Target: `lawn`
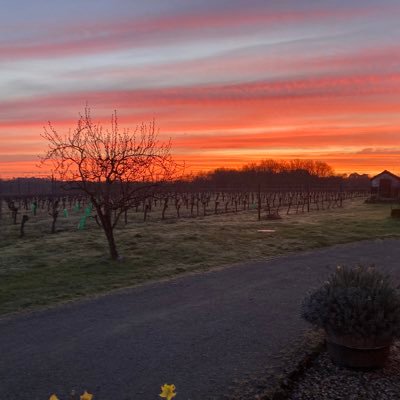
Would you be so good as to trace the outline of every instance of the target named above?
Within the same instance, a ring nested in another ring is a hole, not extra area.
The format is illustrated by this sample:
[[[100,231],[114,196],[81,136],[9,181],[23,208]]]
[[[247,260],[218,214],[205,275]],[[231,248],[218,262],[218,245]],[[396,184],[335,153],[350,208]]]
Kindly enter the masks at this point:
[[[43,210],[35,217],[31,215],[26,227],[26,237],[19,239],[19,227],[11,224],[11,218],[5,212],[1,221],[0,244],[0,313],[3,314],[24,309],[42,306],[139,284],[146,281],[168,277],[193,271],[201,271],[237,262],[262,259],[291,252],[372,238],[400,237],[400,221],[390,218],[390,205],[378,204],[364,204],[362,199],[345,201],[344,207],[301,214],[284,215],[282,220],[270,220],[257,221],[257,212],[253,210],[232,214],[193,218],[176,219],[171,216],[162,222],[153,214],[146,223],[142,221],[142,215],[132,213],[126,226],[121,224],[116,233],[118,247],[123,259],[117,262],[109,261],[105,237],[93,220],[89,221],[85,230],[78,230],[77,226],[82,212],[71,212],[68,218],[60,216],[57,226],[59,232],[50,235],[51,220]],[[274,232],[259,232],[259,230],[274,230]]]

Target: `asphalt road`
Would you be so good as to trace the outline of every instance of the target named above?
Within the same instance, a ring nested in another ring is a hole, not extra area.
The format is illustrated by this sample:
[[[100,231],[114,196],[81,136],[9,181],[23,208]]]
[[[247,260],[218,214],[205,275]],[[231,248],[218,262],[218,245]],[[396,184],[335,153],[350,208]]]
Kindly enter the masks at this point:
[[[167,281],[148,284],[97,298],[80,301],[46,310],[0,319],[0,399],[31,400],[45,400],[55,391],[62,400],[73,389],[95,393],[98,400],[157,399],[162,383],[175,383],[178,394],[176,399],[218,399],[235,379],[239,379],[246,373],[258,373],[276,361],[274,357],[308,326],[299,319],[299,306],[307,290],[319,284],[337,264],[374,263],[399,276],[400,241],[392,239],[361,242],[290,255],[263,262],[251,262],[205,273],[191,275]]]

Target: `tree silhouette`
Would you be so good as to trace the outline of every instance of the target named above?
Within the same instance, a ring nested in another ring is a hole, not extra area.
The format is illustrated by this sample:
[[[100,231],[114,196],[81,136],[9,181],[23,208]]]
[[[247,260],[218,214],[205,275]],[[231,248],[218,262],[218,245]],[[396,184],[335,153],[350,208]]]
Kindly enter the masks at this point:
[[[50,121],[41,136],[48,141],[48,150],[42,158],[42,163],[51,163],[54,173],[65,185],[65,189],[79,189],[87,194],[97,214],[98,219],[107,239],[112,260],[119,258],[114,236],[114,230],[119,220],[120,216],[133,206],[140,199],[150,196],[161,183],[172,180],[179,169],[171,156],[171,142],[160,143],[158,139],[154,121],[148,124],[137,125],[133,132],[126,129],[122,130],[118,126],[117,111],[112,114],[110,128],[104,128],[101,124],[94,122],[91,116],[90,109],[87,105],[77,121],[76,128],[63,134],[58,133]]]

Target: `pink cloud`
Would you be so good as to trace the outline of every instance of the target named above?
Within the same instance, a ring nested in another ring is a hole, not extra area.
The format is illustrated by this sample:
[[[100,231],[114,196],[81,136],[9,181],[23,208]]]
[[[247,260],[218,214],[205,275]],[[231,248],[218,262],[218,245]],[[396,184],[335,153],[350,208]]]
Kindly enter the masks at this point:
[[[34,37],[29,41],[16,41],[0,45],[0,61],[9,60],[90,54],[113,51],[117,49],[164,43],[171,41],[184,41],[189,39],[231,36],[233,31],[238,32],[254,31],[254,27],[275,27],[279,25],[290,23],[309,23],[314,21],[350,19],[356,17],[368,15],[377,10],[370,8],[346,10],[324,9],[317,9],[313,11],[271,12],[265,9],[251,9],[247,7],[242,9],[232,11],[228,10],[218,11],[212,10],[208,13],[174,15],[150,18],[118,20],[111,23],[102,21],[94,23],[88,22],[78,24],[70,21],[64,26],[56,26],[43,37]]]
[[[62,76],[71,79],[86,79],[95,75],[98,78],[110,80],[121,79],[152,83],[156,77],[156,81],[176,81],[177,77],[183,76],[188,80],[208,82],[213,81],[230,80],[231,82],[251,76],[253,81],[269,75],[275,76],[277,71],[288,76],[289,80],[302,73],[315,74],[320,77],[331,74],[347,74],[362,70],[364,74],[387,74],[391,71],[396,72],[400,61],[400,51],[398,46],[388,46],[384,48],[367,48],[345,54],[298,54],[295,58],[291,49],[284,45],[277,45],[278,52],[269,58],[265,54],[268,50],[268,46],[257,46],[253,48],[245,48],[216,55],[198,59],[137,66],[105,67],[82,69],[71,72],[67,72]]]
[[[335,75],[309,78],[263,81],[234,84],[222,84],[159,88],[141,89],[98,91],[53,95],[27,99],[0,102],[0,110],[8,115],[22,108],[35,111],[47,108],[52,109],[74,106],[86,101],[90,103],[112,108],[117,105],[122,108],[135,107],[139,110],[151,110],[158,107],[167,107],[193,105],[197,107],[214,107],[218,105],[223,105],[250,102],[268,102],[277,99],[285,100],[340,97],[383,94],[396,95],[400,93],[400,73],[389,73],[380,75],[364,74],[345,75],[339,76]]]

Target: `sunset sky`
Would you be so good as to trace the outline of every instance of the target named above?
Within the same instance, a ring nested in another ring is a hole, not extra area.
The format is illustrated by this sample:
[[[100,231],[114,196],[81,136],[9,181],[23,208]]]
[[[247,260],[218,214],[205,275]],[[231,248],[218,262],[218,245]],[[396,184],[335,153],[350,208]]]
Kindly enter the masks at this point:
[[[171,137],[174,155],[185,160],[190,171],[208,170],[217,167],[236,167],[248,162],[269,158],[307,158],[325,160],[338,172],[377,173],[386,168],[400,174],[400,1],[315,1],[154,0],[150,1],[126,0],[62,0],[0,1],[0,177],[44,175],[46,171],[37,168],[37,156],[45,150],[45,142],[40,136],[48,119],[62,132],[72,126],[88,101],[95,119],[108,121],[114,108],[118,110],[121,126],[133,127],[138,123],[155,119],[162,139]]]

